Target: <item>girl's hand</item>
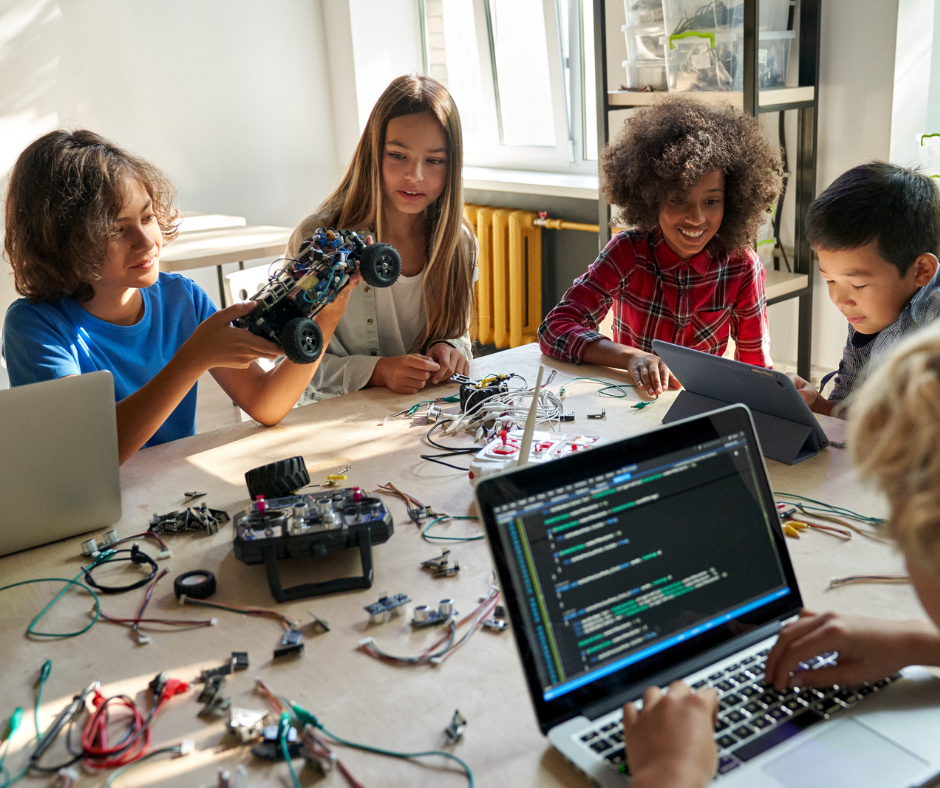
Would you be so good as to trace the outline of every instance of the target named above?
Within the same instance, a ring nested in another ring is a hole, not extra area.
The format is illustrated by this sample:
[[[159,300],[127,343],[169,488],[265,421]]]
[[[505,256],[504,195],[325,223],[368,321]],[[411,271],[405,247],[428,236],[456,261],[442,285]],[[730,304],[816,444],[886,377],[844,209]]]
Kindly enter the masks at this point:
[[[213,314],[197,327],[193,334],[182,347],[180,351],[189,355],[206,369],[221,367],[247,369],[255,360],[262,358],[272,360],[284,355],[283,350],[275,344],[245,329],[231,326],[232,320],[247,314],[256,306],[255,302],[248,301],[234,305]]]
[[[682,681],[673,682],[665,694],[657,687],[650,687],[644,695],[642,711],[632,703],[626,703],[623,712],[623,730],[625,749],[632,774],[634,788],[670,786],[686,788],[705,786],[715,774],[717,767],[717,749],[713,736],[713,730],[718,708],[717,694],[711,689],[695,693]]]
[[[410,355],[380,358],[377,363],[367,386],[384,386],[396,393],[405,394],[413,394],[424,388],[430,376],[440,368],[437,362],[421,354],[408,354]]]
[[[627,370],[633,377],[637,387],[645,390],[649,396],[660,396],[667,388],[680,388],[678,380],[672,375],[665,363],[657,355],[633,349],[627,365]]]
[[[768,657],[765,670],[766,680],[778,689],[801,687],[821,687],[835,684],[851,686],[883,678],[910,664],[936,664],[940,657],[940,637],[935,628],[924,622],[886,620],[828,613],[819,614],[804,610],[798,619],[784,627]],[[838,652],[838,665],[800,671],[799,663],[827,652]]]
[[[454,374],[468,375],[469,371],[469,363],[464,355],[447,342],[440,342],[431,346],[427,352],[427,357],[438,364],[440,368],[431,376],[431,383],[436,384],[447,380]]]

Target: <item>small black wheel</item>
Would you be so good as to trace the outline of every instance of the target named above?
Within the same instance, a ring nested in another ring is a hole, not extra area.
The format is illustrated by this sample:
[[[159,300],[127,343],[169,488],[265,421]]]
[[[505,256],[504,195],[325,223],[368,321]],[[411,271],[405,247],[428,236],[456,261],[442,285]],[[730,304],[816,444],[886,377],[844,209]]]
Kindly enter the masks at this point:
[[[315,362],[321,355],[323,342],[321,330],[313,320],[303,317],[298,317],[290,320],[285,326],[281,335],[281,343],[287,357],[291,361],[297,364],[307,364]]]
[[[250,497],[253,501],[260,495],[269,500],[289,495],[310,483],[310,478],[302,456],[298,456],[255,468],[244,473]]]
[[[375,287],[388,287],[396,282],[400,274],[402,265],[400,255],[394,247],[385,243],[374,243],[363,250],[359,264],[359,268],[366,283]]]

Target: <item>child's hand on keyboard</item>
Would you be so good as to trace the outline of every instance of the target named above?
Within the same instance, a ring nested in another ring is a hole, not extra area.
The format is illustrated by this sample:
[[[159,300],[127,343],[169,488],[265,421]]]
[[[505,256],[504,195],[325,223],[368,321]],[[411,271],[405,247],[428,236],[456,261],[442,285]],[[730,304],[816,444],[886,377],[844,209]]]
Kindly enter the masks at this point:
[[[717,770],[717,750],[713,735],[718,706],[717,694],[710,689],[695,693],[682,681],[673,682],[665,694],[657,687],[650,687],[644,695],[642,711],[630,702],[624,706],[623,734],[627,756],[633,778],[633,788],[645,788],[649,786],[669,786],[673,788],[690,788],[707,785]]]
[[[853,686],[897,673],[903,667],[913,664],[936,665],[940,658],[940,638],[935,627],[925,622],[913,621],[895,621],[829,613],[819,614],[804,610],[798,619],[783,627],[777,642],[768,656],[765,671],[766,681],[778,689],[838,685]],[[812,669],[801,669],[800,663],[827,652],[838,652],[837,662]]]

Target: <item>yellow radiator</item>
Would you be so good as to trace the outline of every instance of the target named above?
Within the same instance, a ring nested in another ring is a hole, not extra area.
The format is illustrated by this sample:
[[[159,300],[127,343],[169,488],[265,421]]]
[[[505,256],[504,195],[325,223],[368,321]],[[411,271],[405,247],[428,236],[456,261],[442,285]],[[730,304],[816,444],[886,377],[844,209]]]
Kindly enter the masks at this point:
[[[538,214],[531,212],[467,204],[465,208],[465,217],[474,226],[480,246],[477,303],[478,316],[477,337],[482,344],[493,344],[498,348],[515,347],[537,341],[537,331],[541,318],[541,229],[533,223]]]

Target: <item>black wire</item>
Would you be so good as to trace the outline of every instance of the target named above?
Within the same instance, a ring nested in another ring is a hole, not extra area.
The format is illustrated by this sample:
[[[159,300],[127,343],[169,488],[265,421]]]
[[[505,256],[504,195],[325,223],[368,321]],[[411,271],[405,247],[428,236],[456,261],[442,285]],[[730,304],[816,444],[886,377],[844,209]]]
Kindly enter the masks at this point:
[[[68,768],[77,762],[83,757],[84,753],[78,755],[63,763],[48,767],[41,766],[36,762],[30,761],[28,769],[44,773],[58,773],[60,770]]]
[[[445,454],[441,455],[420,455],[421,459],[433,462],[457,470],[465,472],[469,472],[470,468],[465,468],[453,465],[437,458],[440,457],[452,456],[449,454]]]
[[[77,751],[73,748],[72,741],[72,730],[75,725],[75,721],[78,715],[75,715],[69,722],[66,734],[66,749],[71,755],[76,756],[76,760],[84,756],[84,752],[83,748]]]
[[[156,562],[149,556],[134,545],[131,549],[114,551],[113,555],[106,560],[99,564],[94,564],[89,568],[82,568],[87,584],[102,593],[113,594],[121,593],[139,588],[150,582],[156,575],[158,571]],[[137,564],[145,563],[150,565],[151,571],[149,575],[133,583],[123,586],[104,586],[97,583],[90,574],[93,569],[110,564],[115,561],[132,561]],[[131,553],[127,558],[117,558],[113,557],[123,553]]]
[[[779,112],[779,134],[781,146],[781,154],[784,177],[783,177],[781,193],[778,199],[776,212],[772,222],[776,247],[780,249],[787,271],[792,272],[789,260],[780,238],[780,227],[782,218],[783,206],[786,194],[789,172],[785,127],[785,112]]]
[[[69,761],[49,767],[39,765],[38,758],[34,760],[35,754],[31,755],[28,768],[42,773],[50,773],[54,774],[71,766],[83,758],[84,754],[84,750],[75,751],[72,746],[71,739],[72,730],[76,720],[85,706],[82,706],[71,716],[66,724],[66,748],[68,752],[72,757]],[[47,732],[55,738],[61,731],[61,727],[58,730]],[[37,749],[42,742],[37,742]]]
[[[479,447],[452,447],[437,443],[430,437],[432,432],[437,428],[443,426],[444,422],[438,422],[431,426],[426,435],[426,439],[429,445],[455,455],[476,453],[480,450]],[[437,456],[447,456],[445,455],[434,455]]]

